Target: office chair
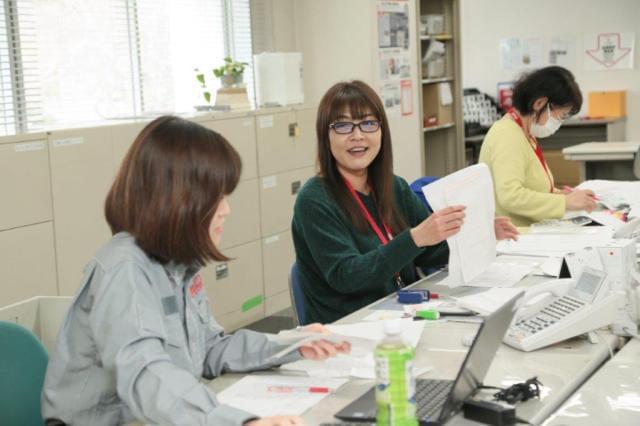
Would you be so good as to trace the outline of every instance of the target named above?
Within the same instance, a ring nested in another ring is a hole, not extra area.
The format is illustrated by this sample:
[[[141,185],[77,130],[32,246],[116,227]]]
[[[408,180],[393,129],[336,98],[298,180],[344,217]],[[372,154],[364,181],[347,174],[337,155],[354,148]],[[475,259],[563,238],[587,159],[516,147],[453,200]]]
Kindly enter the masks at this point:
[[[439,178],[436,176],[425,176],[415,180],[415,181],[410,184],[411,189],[418,197],[427,208],[429,212],[433,212],[433,210],[430,206],[422,190],[423,186],[425,186],[433,182]]]
[[[0,418],[4,426],[43,426],[43,420],[40,405],[40,400],[48,359],[46,349],[30,330],[11,322],[0,321]]]
[[[295,325],[306,325],[305,316],[304,296],[299,281],[299,273],[297,263],[294,263],[291,269],[291,272],[289,278],[289,288],[291,303],[294,313],[294,319],[297,324]]]

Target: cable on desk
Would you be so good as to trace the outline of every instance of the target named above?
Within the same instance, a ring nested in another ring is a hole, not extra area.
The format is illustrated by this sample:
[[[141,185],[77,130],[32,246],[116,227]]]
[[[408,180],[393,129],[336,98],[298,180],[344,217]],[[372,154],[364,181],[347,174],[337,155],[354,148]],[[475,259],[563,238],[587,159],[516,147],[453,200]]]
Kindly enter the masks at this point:
[[[599,341],[603,343],[607,348],[609,352],[610,358],[611,359],[613,359],[614,356],[613,349],[599,333],[596,329],[592,332],[598,337]],[[623,328],[624,331],[627,331],[625,330],[627,329]]]
[[[493,395],[493,396],[496,401],[504,401],[512,405],[518,402],[523,402],[535,397],[539,398],[540,394],[540,390],[539,386],[543,384],[535,377],[532,378],[525,381],[526,382],[517,383],[507,388],[503,388],[491,386],[480,386],[480,389],[493,389],[500,390]]]

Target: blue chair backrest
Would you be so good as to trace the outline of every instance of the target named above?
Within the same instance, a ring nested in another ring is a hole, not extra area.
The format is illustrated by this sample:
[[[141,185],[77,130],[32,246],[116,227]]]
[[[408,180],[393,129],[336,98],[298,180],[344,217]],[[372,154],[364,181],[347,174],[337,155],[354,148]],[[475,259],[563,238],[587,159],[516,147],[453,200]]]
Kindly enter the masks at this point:
[[[419,178],[410,184],[410,189],[414,192],[427,208],[431,213],[433,210],[426,199],[422,190],[423,187],[433,182],[439,178],[436,176],[427,176]]]
[[[43,426],[43,420],[40,405],[40,400],[48,359],[46,350],[40,341],[27,329],[15,323],[0,321],[0,423],[4,426],[29,426],[34,425]]]
[[[299,272],[298,268],[297,263],[294,263],[291,269],[289,284],[290,296],[292,304],[292,307],[294,311],[295,319],[298,325],[306,325],[305,316],[305,312],[304,297],[302,289],[300,285],[299,276]]]

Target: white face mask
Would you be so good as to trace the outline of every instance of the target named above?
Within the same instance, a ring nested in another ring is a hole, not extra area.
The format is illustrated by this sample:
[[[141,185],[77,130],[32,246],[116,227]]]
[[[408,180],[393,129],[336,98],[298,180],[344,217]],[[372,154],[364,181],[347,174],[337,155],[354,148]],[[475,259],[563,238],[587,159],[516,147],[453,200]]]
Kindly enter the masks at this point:
[[[534,137],[539,138],[543,138],[548,137],[555,133],[562,125],[562,120],[555,118],[551,113],[549,104],[547,104],[548,119],[544,125],[541,125],[536,122],[532,123],[530,130],[530,132]]]

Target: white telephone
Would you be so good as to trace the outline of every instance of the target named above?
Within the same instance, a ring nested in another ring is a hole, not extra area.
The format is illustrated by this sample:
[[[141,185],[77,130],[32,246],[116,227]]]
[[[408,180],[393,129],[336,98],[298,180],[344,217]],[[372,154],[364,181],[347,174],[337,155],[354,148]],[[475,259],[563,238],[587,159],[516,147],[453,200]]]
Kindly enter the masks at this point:
[[[610,290],[605,281],[607,273],[588,267],[584,267],[578,279],[560,279],[541,284],[526,292],[524,305],[519,310],[504,338],[504,342],[510,346],[525,351],[531,351],[614,323],[619,304],[624,297],[624,293]]]

